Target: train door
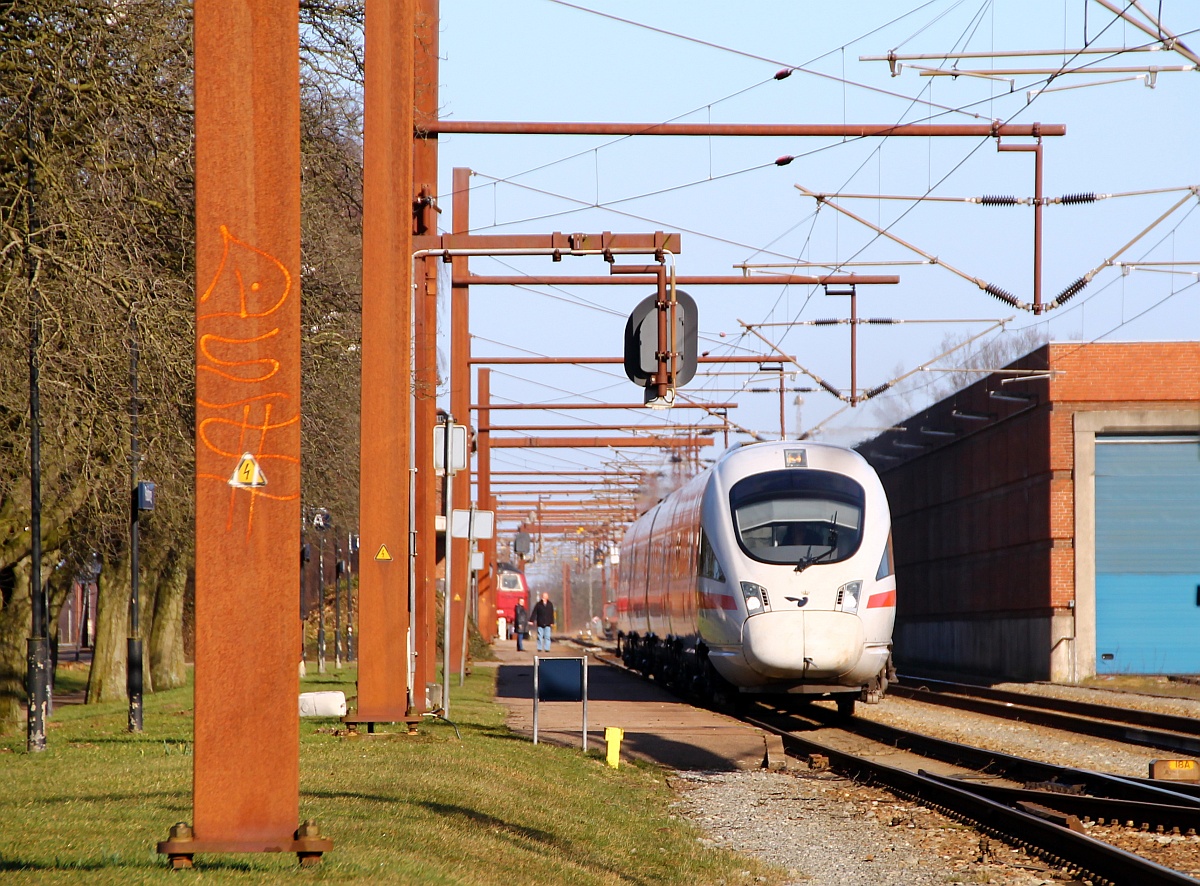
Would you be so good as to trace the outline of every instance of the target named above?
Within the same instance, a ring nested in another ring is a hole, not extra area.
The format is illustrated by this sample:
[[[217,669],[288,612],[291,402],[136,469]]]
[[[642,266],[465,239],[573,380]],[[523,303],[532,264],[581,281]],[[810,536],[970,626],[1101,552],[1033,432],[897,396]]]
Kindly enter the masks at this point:
[[[1149,437],[1118,436],[1096,437],[1096,673],[1200,673],[1200,548],[1200,437],[1191,434]]]

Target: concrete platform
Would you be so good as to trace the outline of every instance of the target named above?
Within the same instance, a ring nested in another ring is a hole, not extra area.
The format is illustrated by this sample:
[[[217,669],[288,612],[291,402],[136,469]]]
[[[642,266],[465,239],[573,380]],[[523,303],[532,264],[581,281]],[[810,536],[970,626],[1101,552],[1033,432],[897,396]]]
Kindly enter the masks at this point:
[[[498,641],[492,646],[498,662],[474,662],[476,668],[493,667],[497,669],[496,699],[508,708],[507,724],[515,733],[533,738],[533,656],[588,657],[588,750],[605,751],[604,727],[618,727],[624,730],[621,759],[636,758],[679,770],[728,770],[784,767],[782,743],[762,731],[726,716],[687,704],[660,687],[618,665],[599,660],[595,650],[556,640],[551,653],[535,653],[528,648],[518,653],[513,642]],[[582,745],[582,703],[570,702],[543,702],[539,704],[538,742],[577,747]]]

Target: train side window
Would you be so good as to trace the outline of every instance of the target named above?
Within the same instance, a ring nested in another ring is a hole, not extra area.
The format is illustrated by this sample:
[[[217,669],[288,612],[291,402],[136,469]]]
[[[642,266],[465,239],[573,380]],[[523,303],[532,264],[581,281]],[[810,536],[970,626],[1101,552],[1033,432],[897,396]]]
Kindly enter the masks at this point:
[[[698,570],[701,577],[708,578],[718,581],[725,582],[725,576],[705,533],[701,529],[700,536],[700,544]]]
[[[875,579],[880,581],[894,573],[894,562],[892,538],[891,534],[889,533],[878,570]]]

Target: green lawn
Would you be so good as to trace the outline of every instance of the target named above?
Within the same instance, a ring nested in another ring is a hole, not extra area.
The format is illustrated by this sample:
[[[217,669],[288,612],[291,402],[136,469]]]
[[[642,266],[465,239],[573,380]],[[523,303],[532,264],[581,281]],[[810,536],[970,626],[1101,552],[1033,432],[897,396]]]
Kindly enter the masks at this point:
[[[193,871],[170,872],[154,848],[174,822],[191,820],[191,689],[174,690],[147,697],[144,735],[127,735],[125,705],[61,706],[49,722],[47,752],[27,755],[22,735],[0,739],[0,881],[47,883],[231,882],[249,884],[283,882],[489,884],[698,884],[779,883],[784,872],[700,844],[698,830],[670,814],[671,793],[660,769],[624,763],[618,771],[606,767],[600,754],[531,743],[505,729],[503,709],[492,701],[494,669],[480,668],[453,696],[452,710],[462,741],[445,722],[427,722],[416,736],[338,737],[336,720],[301,720],[301,818],[314,818],[336,846],[317,869],[299,869],[294,855],[199,855]],[[303,689],[353,689],[353,669],[304,680]]]

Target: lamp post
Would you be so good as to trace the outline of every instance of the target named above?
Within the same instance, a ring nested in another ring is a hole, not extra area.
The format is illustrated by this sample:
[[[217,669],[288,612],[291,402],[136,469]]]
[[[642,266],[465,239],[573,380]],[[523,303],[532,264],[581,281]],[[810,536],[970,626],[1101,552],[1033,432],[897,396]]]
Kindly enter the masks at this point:
[[[341,597],[340,578],[343,571],[343,563],[340,545],[335,536],[334,545],[335,567],[334,581],[335,601],[335,622],[334,637],[335,669],[340,670],[342,666],[342,642],[341,619]]]
[[[330,518],[328,510],[319,507],[314,513],[313,520],[313,526],[320,533],[318,597],[318,632],[317,637],[318,673],[323,675],[326,671],[326,642],[324,617],[325,595],[325,567],[324,563],[325,545],[325,531],[329,528]]]
[[[127,641],[127,692],[129,705],[128,718],[128,732],[139,733],[143,731],[143,648],[140,636],[139,563],[139,519],[142,506],[140,485],[138,481],[139,453],[137,388],[137,371],[139,354],[136,315],[131,305],[129,322],[130,386],[130,472],[131,488],[130,511],[130,578],[129,633]]]
[[[353,555],[359,551],[359,536],[352,533],[348,535],[346,565],[346,588],[347,606],[346,629],[346,662],[357,661],[353,643],[354,639],[354,601],[352,583],[352,575],[351,564]]]
[[[300,560],[299,587],[300,650],[299,673],[300,678],[305,678],[307,674],[305,628],[306,624],[305,597],[306,586],[305,577],[308,572],[307,565],[311,559],[311,552],[310,545],[304,540],[308,522],[304,519],[302,510],[302,535],[299,556]]]

